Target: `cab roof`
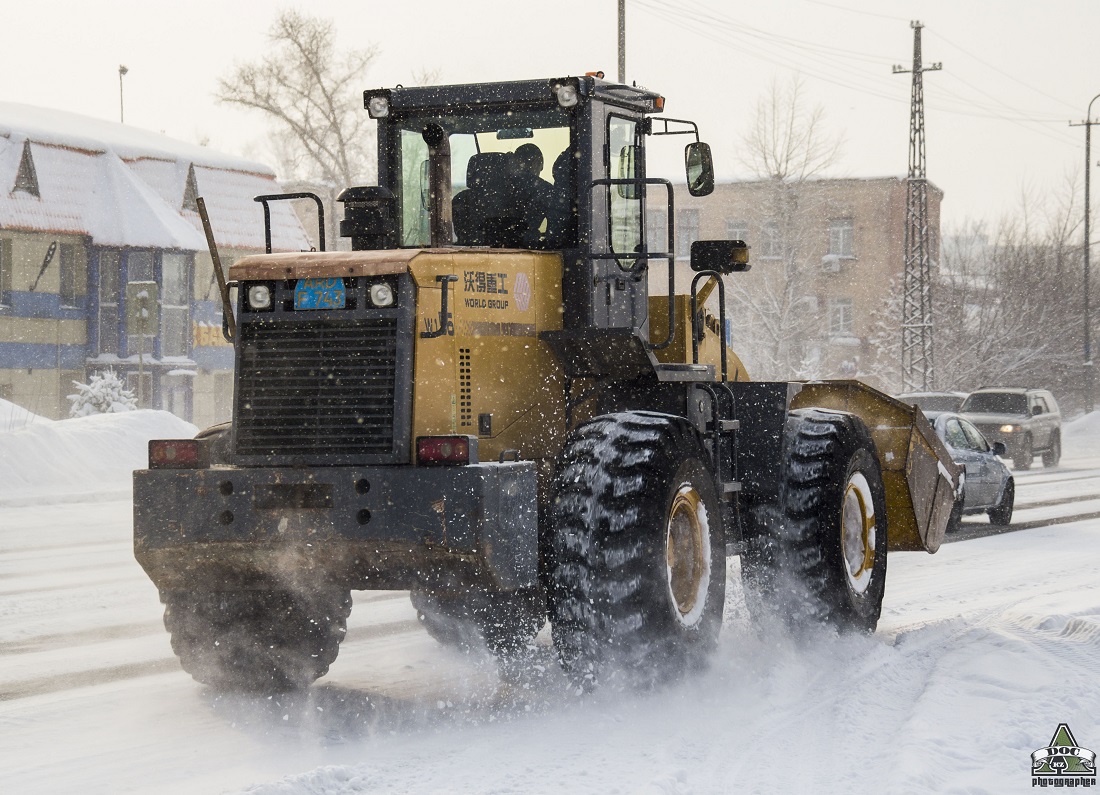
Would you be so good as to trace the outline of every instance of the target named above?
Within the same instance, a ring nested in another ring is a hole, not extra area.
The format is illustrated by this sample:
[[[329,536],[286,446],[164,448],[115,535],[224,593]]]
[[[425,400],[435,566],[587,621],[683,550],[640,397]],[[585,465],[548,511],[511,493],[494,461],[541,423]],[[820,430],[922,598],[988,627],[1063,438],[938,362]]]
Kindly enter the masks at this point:
[[[457,109],[479,108],[488,105],[548,104],[555,101],[554,87],[571,83],[576,85],[581,96],[647,113],[660,112],[663,108],[663,96],[642,87],[621,84],[590,75],[571,77],[419,87],[400,86],[364,91],[364,101],[367,105],[372,96],[384,95],[389,98],[391,109],[397,112],[445,107]]]

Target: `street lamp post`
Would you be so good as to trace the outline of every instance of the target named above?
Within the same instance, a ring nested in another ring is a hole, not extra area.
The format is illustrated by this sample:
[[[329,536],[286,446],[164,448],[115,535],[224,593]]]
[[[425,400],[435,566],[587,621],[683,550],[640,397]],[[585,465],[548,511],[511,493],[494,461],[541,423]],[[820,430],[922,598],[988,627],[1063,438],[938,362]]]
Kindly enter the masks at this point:
[[[1092,104],[1100,97],[1098,93],[1089,103],[1085,124],[1086,134],[1085,159],[1085,175],[1084,186],[1085,190],[1084,211],[1084,338],[1085,384],[1086,388],[1085,405],[1086,412],[1091,412],[1094,408],[1094,372],[1091,351],[1090,302],[1089,282],[1090,274],[1090,251],[1091,247],[1090,228],[1090,183],[1091,161],[1090,145],[1092,120]]]
[[[124,65],[120,64],[118,68],[120,91],[120,123],[124,123],[123,84],[123,78],[128,72],[128,68]]]

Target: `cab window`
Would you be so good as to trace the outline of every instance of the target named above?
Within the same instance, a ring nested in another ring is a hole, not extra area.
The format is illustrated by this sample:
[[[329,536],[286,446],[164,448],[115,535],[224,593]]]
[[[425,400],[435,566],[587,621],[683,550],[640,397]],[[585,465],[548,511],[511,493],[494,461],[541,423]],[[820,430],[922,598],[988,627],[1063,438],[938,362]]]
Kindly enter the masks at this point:
[[[412,114],[394,120],[399,138],[399,162],[395,177],[401,215],[402,247],[419,247],[431,244],[429,148],[423,132],[430,127],[445,131],[449,155],[441,165],[449,170],[451,215],[455,245],[539,248],[564,248],[575,241],[575,197],[571,114],[564,108],[525,111],[481,110],[462,115]]]
[[[620,254],[637,252],[641,248],[643,228],[641,213],[641,192],[636,185],[610,185],[608,210],[610,230],[609,238],[612,252]],[[635,120],[612,115],[608,121],[607,174],[610,179],[634,179],[643,177],[641,164],[638,160],[637,125]],[[631,267],[634,260],[619,260],[621,266]]]

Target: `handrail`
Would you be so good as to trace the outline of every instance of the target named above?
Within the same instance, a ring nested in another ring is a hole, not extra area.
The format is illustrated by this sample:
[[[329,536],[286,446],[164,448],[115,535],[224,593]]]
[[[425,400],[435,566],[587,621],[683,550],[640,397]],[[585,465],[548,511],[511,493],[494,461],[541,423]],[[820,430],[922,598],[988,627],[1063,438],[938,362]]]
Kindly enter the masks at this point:
[[[269,201],[309,198],[316,202],[318,214],[318,247],[321,252],[326,250],[324,218],[324,208],[322,200],[313,192],[295,192],[282,194],[272,194],[257,196],[253,200],[262,203],[264,213],[265,235],[265,243],[266,253],[272,253],[272,245],[271,222]]]
[[[698,282],[705,277],[715,277],[719,290],[719,318],[723,336],[720,343],[721,367],[721,381],[726,381],[728,372],[727,363],[727,347],[725,343],[725,290],[721,275],[716,270],[699,271],[692,281],[691,288],[691,310],[692,320],[691,327],[693,364],[698,364],[698,344],[697,323],[699,323],[698,292]]]

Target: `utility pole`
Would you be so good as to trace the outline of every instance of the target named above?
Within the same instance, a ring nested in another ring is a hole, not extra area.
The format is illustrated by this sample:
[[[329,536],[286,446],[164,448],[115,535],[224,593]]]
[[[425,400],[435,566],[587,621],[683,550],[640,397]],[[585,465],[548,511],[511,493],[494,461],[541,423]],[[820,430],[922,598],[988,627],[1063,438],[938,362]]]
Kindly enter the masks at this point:
[[[1084,321],[1083,330],[1084,404],[1086,413],[1094,411],[1094,372],[1091,351],[1090,300],[1090,253],[1091,249],[1090,228],[1090,188],[1091,154],[1090,150],[1091,126],[1100,122],[1092,120],[1092,105],[1100,96],[1099,94],[1090,101],[1085,121],[1078,124],[1071,123],[1070,126],[1084,126],[1086,131],[1085,136],[1084,213],[1083,278],[1083,311]]]
[[[625,6],[626,0],[618,0],[618,82],[622,84],[626,84],[626,45],[625,22]]]
[[[124,65],[120,64],[118,68],[120,91],[120,123],[124,123],[123,84],[123,78],[128,72],[128,68]]]
[[[943,69],[940,62],[922,66],[921,39],[922,22],[913,20],[914,40],[913,63],[911,71],[895,64],[893,74],[912,72],[912,85],[906,220],[904,243],[904,271],[902,337],[902,391],[934,390],[933,333],[931,266],[931,244],[928,215],[928,196],[924,121],[923,72]]]

